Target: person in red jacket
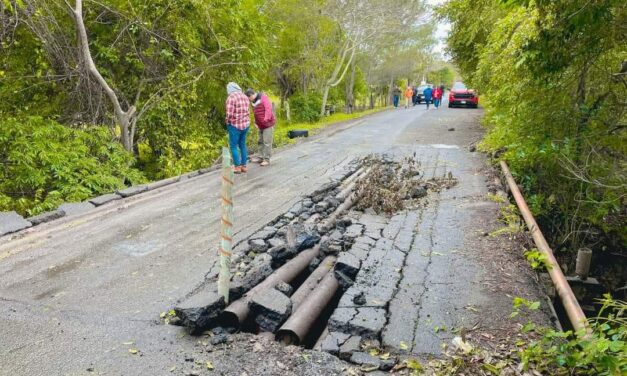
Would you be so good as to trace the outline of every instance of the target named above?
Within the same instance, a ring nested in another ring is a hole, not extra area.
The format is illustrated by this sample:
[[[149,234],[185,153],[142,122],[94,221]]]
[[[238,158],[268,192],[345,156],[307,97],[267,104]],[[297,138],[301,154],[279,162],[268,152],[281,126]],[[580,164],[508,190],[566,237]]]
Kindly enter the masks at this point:
[[[272,152],[272,147],[274,128],[276,121],[272,108],[272,104],[267,96],[261,92],[257,93],[252,89],[248,89],[245,94],[249,99],[253,107],[253,111],[256,125],[259,131],[259,137],[258,144],[261,157],[255,162],[260,162],[261,167],[269,165]]]
[[[443,91],[441,87],[436,87],[433,93],[434,103],[435,108],[438,109],[441,103],[441,100],[443,95]]]

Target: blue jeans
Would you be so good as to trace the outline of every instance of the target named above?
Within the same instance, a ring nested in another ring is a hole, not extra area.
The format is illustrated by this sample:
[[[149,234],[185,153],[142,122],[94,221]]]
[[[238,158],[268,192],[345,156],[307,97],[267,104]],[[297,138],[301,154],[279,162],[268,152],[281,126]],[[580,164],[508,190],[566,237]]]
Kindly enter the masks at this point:
[[[434,105],[437,109],[439,107],[440,103],[441,100],[439,99],[434,99],[433,102],[434,100]]]
[[[228,126],[229,144],[231,153],[233,158],[233,162],[234,166],[246,166],[248,158],[247,148],[246,141],[246,137],[250,127],[245,128],[244,130],[240,130],[236,128],[229,124]]]
[[[398,107],[399,103],[399,96],[395,95],[393,97],[393,103],[394,107]]]

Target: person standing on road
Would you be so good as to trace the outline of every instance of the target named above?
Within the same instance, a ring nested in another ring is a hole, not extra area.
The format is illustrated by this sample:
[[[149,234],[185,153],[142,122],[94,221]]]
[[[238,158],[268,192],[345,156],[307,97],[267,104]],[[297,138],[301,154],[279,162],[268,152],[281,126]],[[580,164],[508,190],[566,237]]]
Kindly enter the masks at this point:
[[[228,96],[226,102],[226,120],[230,150],[232,155],[234,167],[234,173],[238,174],[247,172],[246,166],[248,157],[246,141],[247,134],[249,130],[250,123],[249,100],[243,92],[239,85],[230,81],[227,85],[227,90]]]
[[[433,90],[432,89],[430,86],[428,86],[423,90],[423,94],[426,105],[426,108],[428,111],[430,103],[432,99]]]
[[[442,91],[441,87],[436,87],[434,91],[433,92],[433,96],[434,106],[437,110],[439,107],[441,102],[442,96]]]
[[[418,93],[418,89],[415,85],[412,89],[412,102],[413,106],[416,106],[417,104],[418,99],[417,98]]]
[[[407,89],[406,89],[404,94],[405,98],[405,109],[409,108],[409,103],[412,97],[413,93],[413,91],[411,87],[407,85]]]
[[[397,86],[395,86],[393,90],[393,104],[395,108],[398,108],[401,92],[400,88]]]
[[[269,165],[272,151],[272,146],[274,127],[276,120],[272,110],[272,104],[269,99],[268,96],[261,92],[258,93],[249,88],[245,94],[249,99],[253,107],[253,111],[255,122],[259,132],[258,144],[261,157],[258,161],[261,167]]]

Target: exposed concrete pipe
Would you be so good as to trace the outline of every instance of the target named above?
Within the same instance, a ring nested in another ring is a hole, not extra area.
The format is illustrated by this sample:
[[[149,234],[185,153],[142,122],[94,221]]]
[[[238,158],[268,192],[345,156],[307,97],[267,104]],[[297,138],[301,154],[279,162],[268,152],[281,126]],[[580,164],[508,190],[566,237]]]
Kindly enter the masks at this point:
[[[368,175],[370,171],[370,167],[362,172],[358,178],[349,185],[335,197],[341,197],[344,201],[341,205],[337,207],[333,213],[322,223],[319,226],[319,230],[321,233],[325,233],[332,229],[340,215],[352,207],[358,201],[362,194],[362,192],[358,191],[353,191],[357,183]]]
[[[287,345],[298,345],[303,342],[307,334],[322,312],[333,298],[339,288],[339,284],[332,270],[331,270],[294,313],[290,317],[287,321],[278,331],[276,335],[276,339]]]
[[[335,256],[327,256],[320,264],[302,284],[291,296],[292,306],[292,311],[295,312],[302,303],[316,287],[320,282],[333,268],[336,258]]]
[[[363,173],[364,169],[364,167],[361,167],[358,169],[352,174],[346,178],[344,180],[341,184],[340,187],[344,188],[351,184],[352,183]]]
[[[344,187],[336,196],[337,199],[344,201],[350,194],[353,190],[357,182],[367,175],[371,168],[365,169],[364,170],[362,166],[357,172],[352,175],[347,179],[348,183],[341,185]]]
[[[554,256],[553,252],[547,242],[526,203],[505,161],[501,161],[500,164],[512,194],[524,219],[538,249],[541,252],[546,256],[548,272],[565,309],[572,325],[575,330],[589,330],[588,322],[574,294]]]
[[[349,209],[357,202],[360,197],[359,192],[353,192],[341,205],[337,207],[335,211],[322,223],[320,224],[318,229],[322,233],[326,233],[334,227],[336,222],[338,218],[341,214]]]
[[[239,328],[249,315],[250,311],[248,304],[252,297],[264,290],[269,288],[273,288],[280,282],[284,282],[289,283],[302,273],[314,258],[318,256],[320,249],[320,242],[314,247],[303,251],[275,271],[263,281],[249,291],[236,301],[226,307],[222,314],[221,318],[226,326]]]

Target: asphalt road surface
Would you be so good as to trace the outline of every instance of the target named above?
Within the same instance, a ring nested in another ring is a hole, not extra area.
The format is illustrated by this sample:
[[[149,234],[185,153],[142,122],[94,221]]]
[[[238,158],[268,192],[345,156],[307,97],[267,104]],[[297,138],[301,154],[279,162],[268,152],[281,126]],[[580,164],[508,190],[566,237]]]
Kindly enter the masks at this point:
[[[219,172],[214,172],[137,196],[105,205],[85,214],[53,221],[0,240],[0,374],[5,375],[155,375],[166,374],[196,342],[177,327],[159,324],[159,315],[191,293],[216,271],[220,185]],[[303,195],[310,193],[346,167],[353,158],[371,153],[414,154],[437,175],[451,171],[460,181],[459,187],[447,193],[449,198],[479,198],[486,195],[483,155],[467,151],[467,146],[481,138],[481,129],[477,124],[482,110],[442,108],[434,111],[421,107],[385,111],[357,121],[328,128],[319,135],[277,152],[269,168],[252,166],[247,175],[236,177],[235,200],[235,241],[242,239],[288,209]],[[446,222],[457,229],[448,236],[444,232],[437,235],[453,247],[463,248],[466,241],[463,223],[474,221],[459,211],[460,220],[455,221],[457,205],[444,203]],[[473,295],[468,290],[475,287],[467,281],[474,273],[465,269],[464,273],[447,272],[441,276],[456,283],[455,296]],[[446,294],[445,284],[421,295],[421,299],[429,299],[430,294]],[[417,283],[435,283],[436,273],[427,278],[416,278]],[[476,300],[489,304],[489,297],[482,293]],[[420,347],[421,352],[438,348],[436,344]],[[131,354],[128,349],[138,349],[138,354]]]

